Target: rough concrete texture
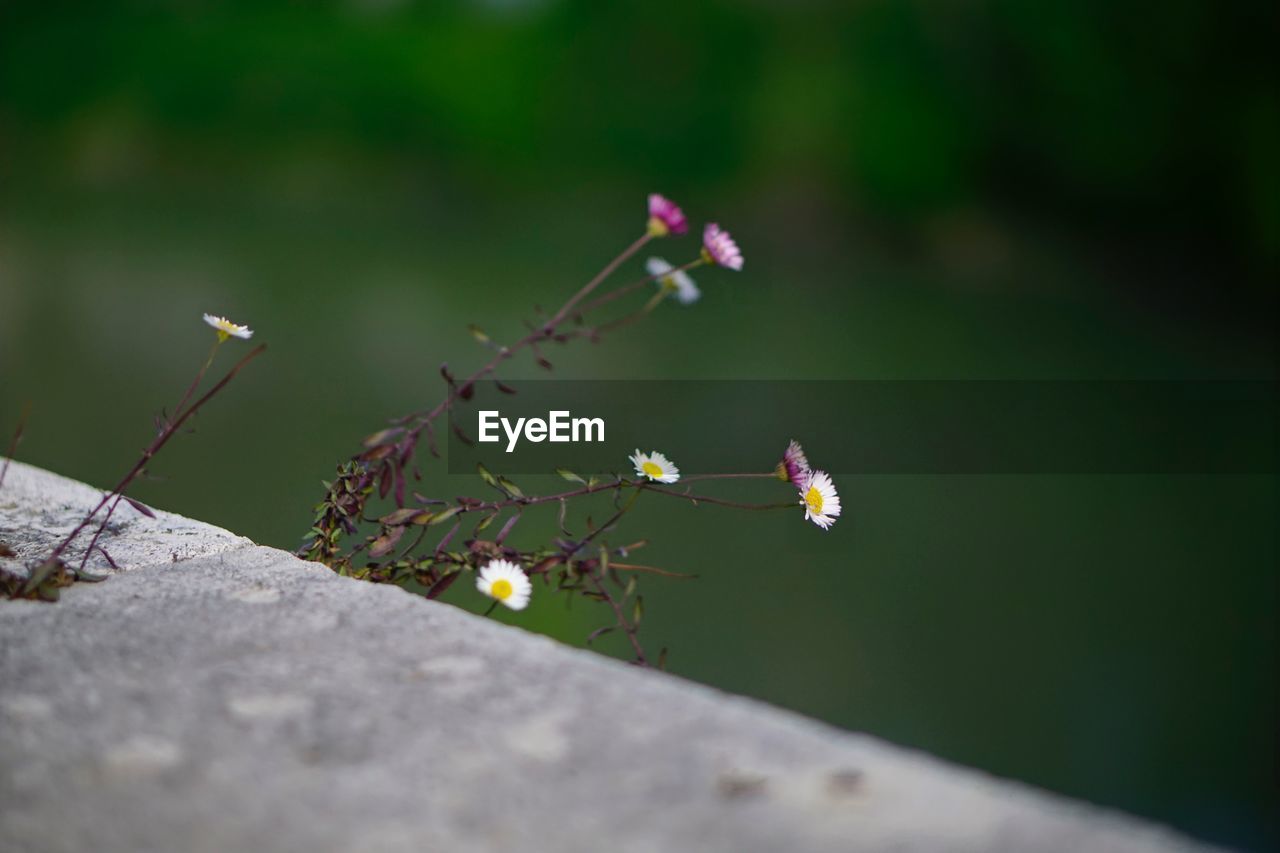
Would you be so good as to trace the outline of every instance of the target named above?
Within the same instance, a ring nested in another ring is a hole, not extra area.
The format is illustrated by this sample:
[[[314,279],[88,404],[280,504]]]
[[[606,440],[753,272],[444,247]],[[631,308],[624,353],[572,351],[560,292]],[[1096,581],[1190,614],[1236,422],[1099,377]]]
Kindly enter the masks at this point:
[[[44,557],[73,530],[106,491],[12,460],[0,486],[0,541],[14,551],[15,558],[0,557],[0,568],[24,574],[30,563]],[[120,570],[127,570],[207,555],[251,544],[249,540],[212,525],[154,509],[155,518],[148,517],[122,502],[110,519],[107,533],[99,540]],[[96,548],[85,567],[95,573],[110,573],[111,567]],[[82,550],[73,548],[69,553],[78,567]],[[94,527],[78,543],[86,548]],[[0,455],[0,468],[6,460]]]
[[[1201,849],[1172,831],[940,762],[927,756],[655,672],[644,671],[387,587],[344,579],[281,551],[234,542],[194,559],[168,557],[170,545],[147,544],[197,525],[165,515],[158,526],[131,523],[114,539],[115,553],[161,554],[150,566],[65,590],[60,603],[0,602],[0,848],[6,851],[606,851],[1161,851]],[[59,526],[97,491],[26,468],[0,492],[0,529],[11,531],[50,519]]]

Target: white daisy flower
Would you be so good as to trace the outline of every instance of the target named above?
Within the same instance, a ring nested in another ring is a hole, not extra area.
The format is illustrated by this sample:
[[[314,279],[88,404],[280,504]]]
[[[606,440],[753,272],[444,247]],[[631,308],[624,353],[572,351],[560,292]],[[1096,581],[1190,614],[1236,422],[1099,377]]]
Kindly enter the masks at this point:
[[[679,478],[679,469],[662,454],[656,451],[650,454],[645,454],[637,449],[629,459],[634,464],[637,475],[661,483],[675,483]]]
[[[829,529],[841,512],[840,500],[830,476],[822,471],[811,471],[800,491],[800,504],[805,507],[805,518],[812,521],[822,529]]]
[[[674,290],[677,301],[684,305],[692,304],[700,298],[701,293],[691,277],[683,271],[678,270],[662,258],[652,257],[646,261],[646,268],[651,276],[660,276],[657,280],[660,287]]]
[[[226,341],[230,336],[248,340],[254,333],[246,326],[235,324],[224,318],[206,313],[203,317],[204,321],[216,330],[220,341]]]
[[[520,566],[507,560],[499,559],[490,562],[482,568],[477,579],[477,587],[481,593],[500,602],[511,610],[522,610],[528,605],[531,595],[532,585],[527,576]]]

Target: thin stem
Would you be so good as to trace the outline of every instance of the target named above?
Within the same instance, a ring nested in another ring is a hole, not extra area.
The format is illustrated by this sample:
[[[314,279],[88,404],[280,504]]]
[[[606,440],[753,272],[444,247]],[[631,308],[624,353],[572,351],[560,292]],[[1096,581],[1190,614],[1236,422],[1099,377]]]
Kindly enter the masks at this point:
[[[698,258],[666,272],[653,274],[627,284],[615,289],[592,300],[572,314],[571,319],[582,316],[600,307],[626,295],[645,285],[664,277],[693,269],[705,264],[705,259]]]
[[[123,493],[117,496],[108,510],[103,520],[98,526],[88,546],[83,555],[77,571],[83,571],[92,552],[97,543],[99,538],[106,528],[112,516],[123,498]]]
[[[572,298],[547,322],[513,344],[501,348],[488,362],[465,379],[454,384],[441,402],[426,412],[418,412],[395,419],[392,423],[402,425],[416,420],[418,424],[409,431],[415,437],[432,421],[441,415],[458,397],[462,391],[493,372],[497,367],[520,351],[554,335],[556,328],[567,319],[575,319],[595,309],[662,277],[703,265],[706,260],[699,258],[667,272],[650,275],[596,298],[577,310],[573,310],[574,305],[593,290],[599,283],[647,242],[649,238],[647,234],[628,247]],[[640,312],[640,316],[648,312],[651,308]]]
[[[602,599],[608,603],[615,614],[616,620],[626,635],[637,657],[637,661],[644,666],[649,666],[644,650],[638,639],[635,626],[627,620],[621,606],[607,590],[606,586],[596,578],[595,574],[587,574],[586,579],[590,581]]]
[[[588,295],[615,270],[651,240],[653,235],[647,232],[630,245],[572,297],[544,326],[544,330],[548,333],[556,327],[582,299]]]
[[[24,405],[18,420],[17,425],[7,448],[3,467],[0,467],[0,485],[2,485],[8,470],[11,461],[24,430],[25,424],[30,414],[31,404],[29,400]]]
[[[776,473],[770,472],[768,473],[722,473],[700,474],[681,477],[680,482],[684,483],[708,480],[733,479],[777,479]]]
[[[206,360],[203,365],[197,373],[193,381],[187,389],[174,410],[176,416],[182,409],[199,385],[208,369],[212,364],[217,353],[220,347],[225,341],[225,337],[219,336],[215,340]]]
[[[696,575],[668,570],[657,567],[639,564],[631,564],[610,560],[610,568],[619,571],[632,571],[655,574],[667,577],[682,579],[691,579],[696,577]]]
[[[687,500],[695,504],[704,503],[747,510],[768,510],[786,508],[793,508],[798,505],[792,502],[768,504],[754,504],[731,501],[683,492],[667,491],[649,483],[637,483],[637,488],[647,491]]]
[[[118,495],[122,494],[150,461],[177,431],[182,424],[228,384],[251,360],[265,351],[267,345],[260,345],[237,362],[225,376],[186,410],[176,414],[174,418],[144,450],[138,460],[112,491],[103,497],[100,501],[52,552],[49,559],[57,559],[105,505]]]

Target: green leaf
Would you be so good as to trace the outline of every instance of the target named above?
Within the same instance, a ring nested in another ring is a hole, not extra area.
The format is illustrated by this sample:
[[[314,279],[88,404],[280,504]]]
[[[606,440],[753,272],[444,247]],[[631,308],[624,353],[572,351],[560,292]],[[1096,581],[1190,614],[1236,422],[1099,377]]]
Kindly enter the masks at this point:
[[[575,473],[565,468],[557,468],[556,473],[564,479],[570,482],[580,483],[585,485],[587,481]]]
[[[442,523],[447,520],[452,518],[461,512],[461,507],[454,506],[448,508],[437,514],[429,521],[429,526],[434,526]]]
[[[644,610],[643,603],[643,596],[637,596],[633,608],[633,625],[639,625],[643,617]]]
[[[500,477],[498,481],[500,487],[512,496],[518,498],[523,498],[524,494],[518,486],[508,479],[504,477]]]
[[[498,484],[498,479],[481,463],[477,463],[477,472],[485,483],[496,488],[500,488]]]

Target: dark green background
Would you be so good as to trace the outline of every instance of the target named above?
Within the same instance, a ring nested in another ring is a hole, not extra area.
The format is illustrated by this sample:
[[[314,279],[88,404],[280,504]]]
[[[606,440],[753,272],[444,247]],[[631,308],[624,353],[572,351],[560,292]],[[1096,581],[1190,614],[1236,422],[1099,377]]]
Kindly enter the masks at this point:
[[[1273,69],[1274,7],[1262,2],[694,2],[258,3],[7,3],[0,7],[0,427],[8,433],[24,400],[35,406],[19,458],[106,486],[148,439],[152,413],[174,402],[209,344],[198,314],[209,310],[252,325],[272,348],[160,460],[138,497],[287,548],[305,531],[320,479],[386,418],[439,397],[438,363],[480,364],[467,322],[511,340],[533,304],[556,305],[641,230],[646,191],[674,196],[696,221],[719,219],[742,243],[746,271],[700,274],[706,298],[689,310],[673,305],[602,344],[551,354],[565,378],[1273,379],[1274,277],[1280,249],[1280,120]],[[644,502],[624,533],[653,539],[646,561],[700,573],[699,581],[648,583],[646,641],[670,646],[672,671],[1056,790],[1165,820],[1200,836],[1256,850],[1276,843],[1276,481],[1263,476],[856,476],[839,479],[847,515],[826,535],[791,514],[745,518],[727,511]],[[604,616],[543,597],[514,621],[576,642]],[[731,440],[774,447],[806,433],[808,412],[796,411],[791,434],[760,436],[739,423]],[[518,527],[517,544],[533,544],[554,526],[554,518]],[[434,475],[423,490],[450,496],[473,486]],[[693,255],[689,239],[659,246],[673,262]],[[465,588],[454,602],[482,606]]]

